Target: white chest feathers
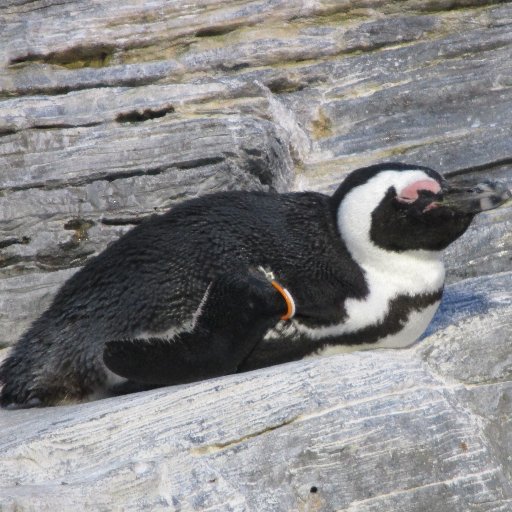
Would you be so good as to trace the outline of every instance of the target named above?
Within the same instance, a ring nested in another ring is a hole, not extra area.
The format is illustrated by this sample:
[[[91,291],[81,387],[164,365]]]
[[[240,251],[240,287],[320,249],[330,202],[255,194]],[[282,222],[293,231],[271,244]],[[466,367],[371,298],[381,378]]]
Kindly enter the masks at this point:
[[[398,297],[405,296],[413,298],[417,296],[436,293],[443,287],[445,271],[443,263],[437,259],[424,259],[419,255],[405,254],[399,255],[395,253],[387,261],[387,265],[378,270],[363,265],[369,293],[364,299],[347,299],[345,303],[347,318],[342,324],[325,328],[322,333],[322,337],[356,332],[369,326],[382,323],[389,313],[392,300]],[[433,313],[428,319],[427,324],[432,317]],[[424,315],[429,315],[427,310]]]
[[[346,315],[342,322],[323,326],[312,327],[301,323],[300,317],[286,323],[282,322],[277,328],[266,335],[269,340],[282,336],[291,337],[304,336],[310,339],[319,341],[319,346],[323,346],[322,340],[343,337],[350,342],[350,335],[357,333],[374,326],[382,325],[382,337],[376,342],[366,343],[335,345],[319,350],[316,354],[343,352],[371,348],[400,348],[412,344],[426,329],[439,305],[439,300],[429,304],[422,304],[418,300],[418,307],[414,306],[415,298],[428,295],[434,295],[442,289],[444,281],[444,265],[436,258],[427,257],[423,253],[415,254],[410,252],[399,254],[393,253],[387,261],[388,265],[377,270],[363,266],[369,293],[362,299],[348,298],[344,304]],[[386,318],[390,315],[394,300],[400,297],[407,297],[413,306],[400,324],[398,329],[392,332],[386,331]]]
[[[409,315],[406,321],[398,332],[391,334],[387,334],[374,343],[362,343],[350,345],[328,345],[314,352],[311,356],[326,356],[360,350],[364,350],[382,348],[404,348],[409,346],[417,340],[426,329],[433,317],[439,306],[440,302],[438,301],[418,311],[412,311]]]

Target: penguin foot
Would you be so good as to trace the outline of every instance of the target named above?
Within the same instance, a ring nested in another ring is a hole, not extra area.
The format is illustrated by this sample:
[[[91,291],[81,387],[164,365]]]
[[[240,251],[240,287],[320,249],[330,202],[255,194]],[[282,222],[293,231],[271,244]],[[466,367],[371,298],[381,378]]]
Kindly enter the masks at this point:
[[[29,359],[22,359],[15,354],[11,354],[4,362],[0,370],[0,407],[10,410],[14,409],[44,407],[57,405],[83,399],[88,394],[78,386],[76,382],[59,385],[57,374],[43,376],[40,367],[30,363]]]
[[[28,408],[33,408],[57,405],[69,394],[69,390],[62,388],[47,388],[43,389],[39,388],[28,390],[10,385],[4,385],[0,395],[0,407],[10,410]]]
[[[34,398],[30,399],[26,402],[21,403],[15,402],[11,402],[6,404],[2,404],[2,408],[6,409],[7,410],[15,410],[19,409],[32,408],[43,407],[44,405],[40,399],[38,398]]]

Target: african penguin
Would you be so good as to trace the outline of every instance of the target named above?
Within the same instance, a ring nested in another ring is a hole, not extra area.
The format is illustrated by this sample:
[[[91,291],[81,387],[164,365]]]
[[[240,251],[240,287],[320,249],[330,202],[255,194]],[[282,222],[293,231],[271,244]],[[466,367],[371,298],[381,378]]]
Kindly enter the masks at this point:
[[[53,405],[105,393],[183,383],[343,350],[374,347],[404,347],[415,341],[427,326],[441,300],[444,278],[441,251],[465,232],[477,212],[498,206],[511,196],[509,191],[495,184],[455,190],[440,174],[426,167],[389,162],[351,172],[332,196],[309,192],[296,193],[228,192],[213,194],[183,202],[166,213],[148,218],[90,261],[64,284],[49,307],[29,328],[0,367],[1,405],[10,407],[27,407]]]

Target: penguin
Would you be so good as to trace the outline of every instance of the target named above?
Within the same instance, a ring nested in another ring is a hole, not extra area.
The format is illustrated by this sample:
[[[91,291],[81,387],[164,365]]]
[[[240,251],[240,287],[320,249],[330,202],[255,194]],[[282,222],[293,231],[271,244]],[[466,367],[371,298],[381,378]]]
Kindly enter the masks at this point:
[[[351,172],[331,196],[314,192],[283,193],[234,191],[211,194],[185,201],[163,214],[149,217],[93,258],[61,287],[48,309],[29,327],[0,367],[1,405],[9,408],[50,406],[165,385],[181,384],[301,359],[357,349],[409,346],[423,333],[440,303],[445,275],[441,252],[465,232],[477,213],[498,206],[510,198],[511,192],[495,182],[461,189],[453,186],[437,172],[424,166],[385,162]]]

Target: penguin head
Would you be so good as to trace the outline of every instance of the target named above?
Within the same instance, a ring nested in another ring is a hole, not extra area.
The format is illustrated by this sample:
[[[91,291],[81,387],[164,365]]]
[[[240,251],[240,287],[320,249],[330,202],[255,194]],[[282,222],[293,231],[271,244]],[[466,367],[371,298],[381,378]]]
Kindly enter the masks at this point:
[[[340,233],[352,254],[359,261],[372,257],[372,249],[380,249],[378,256],[382,258],[382,250],[397,253],[420,251],[437,254],[464,233],[477,212],[497,207],[511,197],[510,191],[498,184],[489,183],[463,188],[454,187],[439,173],[427,167],[397,163],[384,163],[356,170],[345,179],[331,198],[331,203]]]

